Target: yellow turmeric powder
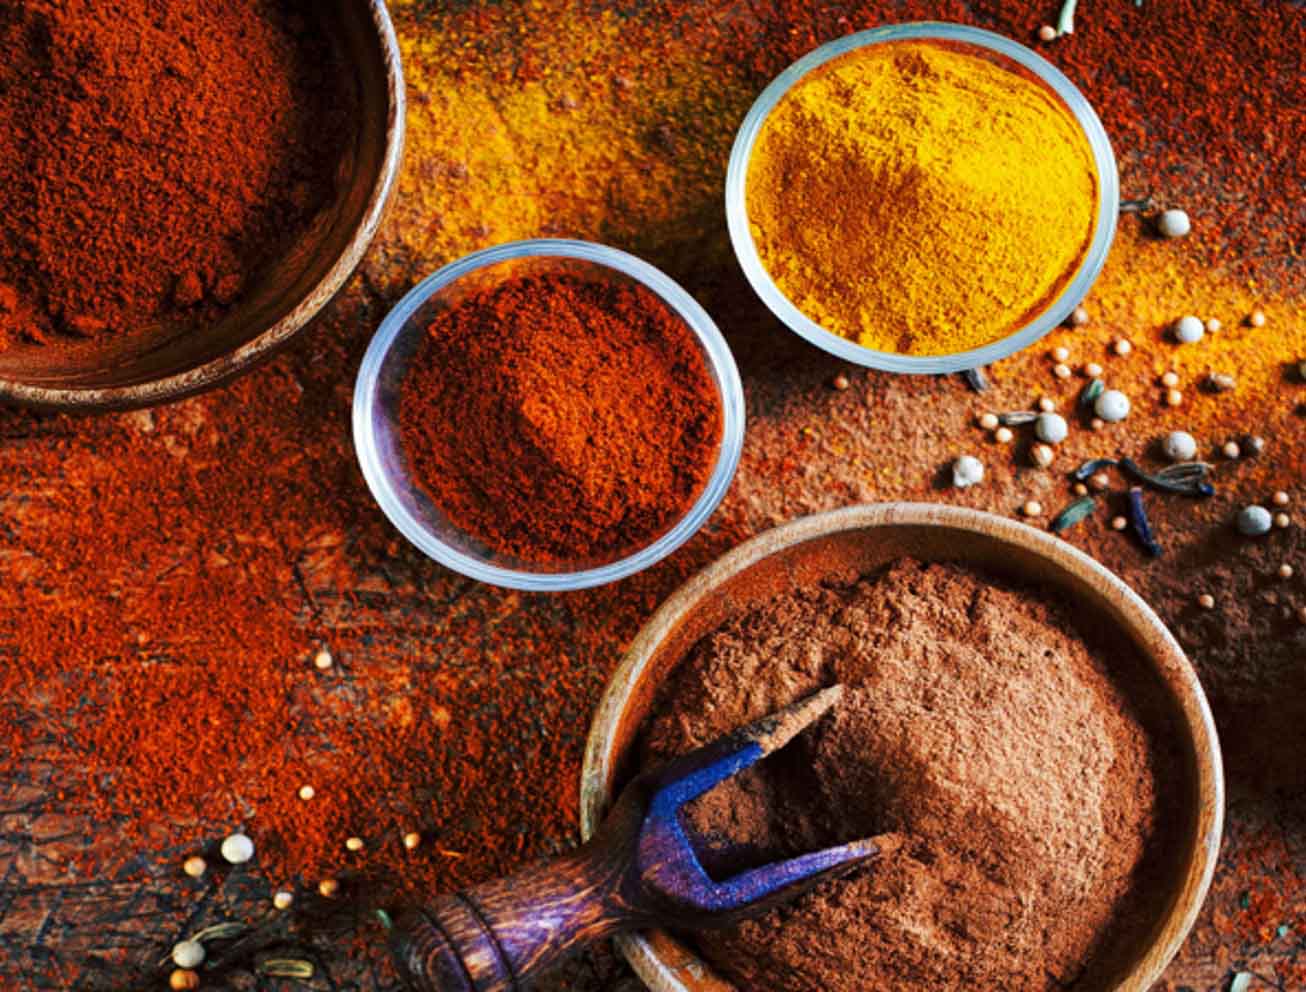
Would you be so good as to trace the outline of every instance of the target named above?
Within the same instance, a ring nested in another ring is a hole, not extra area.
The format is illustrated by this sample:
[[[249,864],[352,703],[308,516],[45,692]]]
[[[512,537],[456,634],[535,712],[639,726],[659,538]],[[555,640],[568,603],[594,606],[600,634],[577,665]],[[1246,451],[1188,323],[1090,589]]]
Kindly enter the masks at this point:
[[[762,263],[785,296],[814,323],[870,349],[916,355],[948,354],[981,346],[1013,333],[1043,311],[1071,280],[1093,237],[1098,198],[1096,169],[1088,140],[1074,118],[1041,84],[979,56],[925,42],[885,42],[844,55],[802,79],[769,114],[754,145],[745,194],[752,233]]]

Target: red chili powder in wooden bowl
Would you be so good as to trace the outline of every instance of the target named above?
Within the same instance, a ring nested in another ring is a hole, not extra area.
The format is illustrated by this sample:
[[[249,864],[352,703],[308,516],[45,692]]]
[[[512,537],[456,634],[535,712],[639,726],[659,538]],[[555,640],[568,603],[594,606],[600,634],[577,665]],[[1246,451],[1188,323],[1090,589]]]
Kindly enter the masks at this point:
[[[348,72],[330,41],[320,6],[304,0],[226,0],[222,3],[145,0],[36,0],[0,6],[0,283],[0,348],[120,337],[132,331],[179,328],[221,317],[304,231],[334,195],[337,166],[348,145],[357,103]]]
[[[719,394],[693,330],[651,291],[640,285],[561,272],[515,277],[464,298],[432,319],[400,387],[400,434],[418,486],[455,526],[483,542],[492,552],[533,563],[556,564],[614,560],[652,542],[689,510],[711,474],[723,432]]]
[[[831,584],[785,595],[721,627],[697,644],[667,682],[644,734],[644,760],[656,764],[830,684],[848,688],[839,708],[780,753],[686,807],[708,873],[720,878],[751,866],[862,837],[895,831],[904,839],[901,848],[758,919],[692,938],[702,955],[740,988],[757,992],[861,992],[868,989],[923,990],[1097,989],[1162,909],[1170,876],[1164,841],[1176,829],[1178,800],[1169,793],[1178,756],[1153,728],[1166,725],[1131,645],[1101,629],[1083,633],[1070,605],[961,567],[904,560],[852,584]]]

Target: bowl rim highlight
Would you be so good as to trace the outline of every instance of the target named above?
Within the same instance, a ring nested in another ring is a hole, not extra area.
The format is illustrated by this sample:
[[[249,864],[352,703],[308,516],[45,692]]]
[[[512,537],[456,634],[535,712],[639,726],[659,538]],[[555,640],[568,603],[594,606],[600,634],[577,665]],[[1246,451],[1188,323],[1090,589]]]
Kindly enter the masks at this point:
[[[609,246],[575,239],[527,239],[479,250],[446,265],[416,284],[386,316],[368,346],[356,380],[352,411],[354,446],[369,489],[384,513],[408,540],[428,556],[451,569],[476,580],[503,587],[544,592],[575,590],[610,583],[644,570],[676,550],[699,530],[723,499],[732,481],[742,452],[745,422],[742,382],[727,342],[703,307],[675,281],[648,262]],[[721,442],[710,477],[694,503],[674,525],[649,544],[611,563],[573,571],[535,572],[519,568],[506,568],[453,547],[409,512],[397,495],[398,480],[385,468],[375,428],[382,365],[393,347],[410,327],[410,319],[440,291],[473,271],[521,258],[558,258],[579,260],[619,272],[651,290],[680,317],[702,345],[719,398],[722,420]]]
[[[941,503],[894,502],[853,506],[800,518],[750,538],[690,578],[665,600],[636,635],[610,679],[596,708],[586,746],[580,782],[580,824],[582,841],[592,837],[609,809],[628,745],[634,743],[645,709],[655,700],[658,685],[648,684],[664,642],[687,650],[689,638],[680,634],[681,627],[704,604],[720,598],[731,604],[731,586],[736,577],[771,558],[791,556],[800,546],[820,547],[849,535],[883,532],[893,558],[916,553],[922,531],[936,531],[948,550],[944,555],[926,554],[927,559],[982,563],[991,555],[1013,560],[1012,575],[1033,568],[1060,576],[1089,595],[1095,607],[1128,635],[1180,715],[1179,736],[1192,752],[1191,779],[1195,793],[1191,832],[1184,835],[1182,861],[1173,880],[1173,899],[1124,968],[1112,992],[1147,992],[1179,950],[1201,911],[1218,860],[1224,817],[1224,778],[1219,741],[1211,710],[1196,674],[1173,635],[1142,597],[1100,562],[1052,534],[995,514]],[[722,980],[687,946],[660,929],[617,936],[616,945],[641,980],[654,992],[738,992],[735,986]],[[763,577],[763,590],[773,586]]]
[[[923,21],[884,26],[847,35],[814,49],[781,72],[757,97],[740,127],[729,158],[725,198],[728,229],[735,254],[752,288],[780,321],[811,344],[852,363],[893,372],[925,374],[951,373],[984,366],[1030,346],[1061,324],[1084,298],[1104,266],[1117,226],[1119,203],[1119,178],[1114,153],[1103,125],[1084,95],[1058,68],[1025,45],[989,30],[945,22]],[[746,180],[753,149],[766,118],[796,84],[815,69],[850,52],[877,44],[898,41],[930,41],[968,44],[1007,58],[1035,75],[1060,98],[1082,130],[1090,146],[1098,176],[1098,207],[1093,237],[1072,279],[1041,313],[1006,336],[974,349],[942,355],[910,355],[867,348],[827,330],[801,312],[780,290],[761,261],[750,229],[746,197]]]

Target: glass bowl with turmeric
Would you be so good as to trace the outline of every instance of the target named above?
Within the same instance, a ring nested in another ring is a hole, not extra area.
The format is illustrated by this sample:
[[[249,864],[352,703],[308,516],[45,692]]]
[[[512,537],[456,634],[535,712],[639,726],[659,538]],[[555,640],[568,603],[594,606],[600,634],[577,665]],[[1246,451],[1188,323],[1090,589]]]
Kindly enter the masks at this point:
[[[744,418],[742,386],[730,349],[706,312],[686,291],[652,265],[616,249],[579,240],[539,239],[510,243],[471,254],[437,271],[414,288],[385,318],[365,354],[356,383],[353,410],[354,442],[366,481],[388,519],[422,552],[455,571],[494,585],[536,591],[564,591],[609,583],[643,570],[668,555],[698,531],[719,504],[732,481],[742,449]]]
[[[1109,138],[1088,101],[1058,69],[1025,46],[989,31],[953,24],[920,21],[859,32],[822,46],[790,66],[761,93],[742,124],[730,157],[726,187],[727,220],[734,248],[748,281],[777,318],[809,342],[850,362],[896,372],[946,373],[984,366],[1032,344],[1068,317],[1099,275],[1114,236],[1119,202],[1118,174]]]

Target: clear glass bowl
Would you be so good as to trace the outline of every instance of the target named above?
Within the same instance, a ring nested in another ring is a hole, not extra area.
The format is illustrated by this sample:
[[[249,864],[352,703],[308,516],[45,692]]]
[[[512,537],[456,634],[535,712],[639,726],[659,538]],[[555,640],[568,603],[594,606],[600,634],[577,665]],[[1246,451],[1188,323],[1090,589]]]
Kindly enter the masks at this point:
[[[780,320],[807,341],[847,361],[889,371],[907,373],[946,373],[984,366],[1033,344],[1065,320],[1087,293],[1104,264],[1115,234],[1119,204],[1119,182],[1115,159],[1107,134],[1088,101],[1061,71],[1027,47],[998,34],[974,27],[938,22],[918,22],[878,28],[848,35],[813,50],[777,76],[755,101],[740,128],[731,152],[726,183],[726,210],[731,242],[745,274],[756,293]],[[1042,82],[1064,105],[1080,126],[1090,146],[1098,176],[1098,208],[1094,236],[1073,278],[1040,315],[1005,337],[975,349],[943,355],[915,356],[869,349],[827,330],[803,314],[779,289],[761,261],[750,230],[745,193],[748,165],[764,120],[793,86],[814,69],[851,51],[889,41],[934,41],[977,50],[977,54],[1022,68]]]
[[[542,239],[510,243],[473,253],[435,272],[411,290],[385,318],[364,355],[355,387],[353,410],[354,445],[367,483],[384,513],[405,537],[431,558],[471,578],[500,586],[535,591],[575,590],[612,582],[645,569],[675,550],[699,530],[721,501],[734,476],[742,449],[745,416],[741,381],[730,349],[704,308],[669,277],[639,258],[606,246],[576,240]],[[684,516],[643,548],[612,561],[579,561],[553,568],[492,553],[481,542],[455,526],[413,482],[396,428],[400,383],[432,314],[507,278],[567,270],[591,278],[637,282],[651,290],[685,321],[700,345],[718,393],[722,417],[722,437],[713,471],[699,496]]]

